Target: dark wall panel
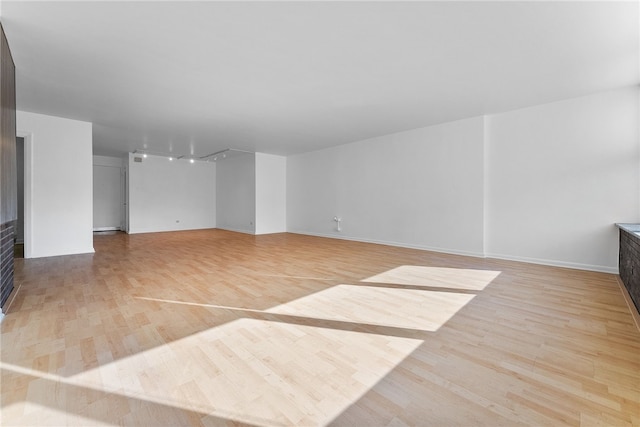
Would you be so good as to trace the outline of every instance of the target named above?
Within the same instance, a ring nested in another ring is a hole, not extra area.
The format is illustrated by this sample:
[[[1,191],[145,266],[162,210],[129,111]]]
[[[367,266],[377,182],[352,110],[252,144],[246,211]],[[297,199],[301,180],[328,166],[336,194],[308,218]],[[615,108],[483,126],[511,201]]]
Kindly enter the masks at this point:
[[[13,288],[14,266],[14,253],[13,249],[15,232],[15,225],[17,218],[17,174],[16,151],[16,103],[15,80],[15,66],[3,28],[0,23],[0,307],[4,308],[6,302]]]
[[[0,153],[1,161],[0,170],[1,178],[0,225],[8,222],[17,220],[17,183],[16,160],[16,105],[15,82],[15,68],[7,40],[2,28],[0,46],[0,126],[1,146]]]
[[[620,277],[628,291],[635,306],[640,314],[640,238],[628,231],[621,229],[620,234],[619,271]]]
[[[14,270],[14,231],[13,226],[14,222],[11,222],[0,225],[0,298],[0,306],[4,307],[7,300],[13,288]]]

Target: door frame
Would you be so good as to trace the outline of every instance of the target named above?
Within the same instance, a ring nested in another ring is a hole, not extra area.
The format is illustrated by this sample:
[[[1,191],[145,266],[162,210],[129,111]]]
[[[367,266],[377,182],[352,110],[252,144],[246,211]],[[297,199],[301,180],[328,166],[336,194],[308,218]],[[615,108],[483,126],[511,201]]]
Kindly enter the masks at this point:
[[[25,259],[32,257],[33,230],[32,226],[33,186],[33,141],[34,137],[33,132],[24,131],[19,129],[16,132],[16,136],[24,139],[24,163],[23,167],[24,179],[24,256]]]

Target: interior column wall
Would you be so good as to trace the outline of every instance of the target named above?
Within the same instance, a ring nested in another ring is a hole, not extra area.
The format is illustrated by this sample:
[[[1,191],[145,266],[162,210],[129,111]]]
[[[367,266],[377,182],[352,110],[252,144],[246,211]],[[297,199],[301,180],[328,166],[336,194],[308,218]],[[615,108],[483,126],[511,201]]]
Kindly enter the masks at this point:
[[[93,218],[92,127],[91,123],[32,113],[17,111],[18,134],[25,137],[25,258],[32,258],[93,252]]]
[[[255,224],[256,220],[256,157],[254,153],[234,153],[234,154],[217,162],[216,189],[217,201],[216,206],[217,228],[252,234],[256,232]]]
[[[286,157],[261,153],[255,153],[256,197],[256,211],[255,234],[262,234],[286,232]]]

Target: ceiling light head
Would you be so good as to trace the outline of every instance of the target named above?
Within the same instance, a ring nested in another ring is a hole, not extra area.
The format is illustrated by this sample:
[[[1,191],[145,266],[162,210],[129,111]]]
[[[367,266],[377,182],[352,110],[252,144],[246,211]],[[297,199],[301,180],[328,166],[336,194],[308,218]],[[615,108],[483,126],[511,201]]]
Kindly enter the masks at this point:
[[[190,163],[194,163],[196,161],[193,159],[194,158],[190,159]]]
[[[143,153],[143,157],[146,158],[147,158],[147,154],[145,153]]]

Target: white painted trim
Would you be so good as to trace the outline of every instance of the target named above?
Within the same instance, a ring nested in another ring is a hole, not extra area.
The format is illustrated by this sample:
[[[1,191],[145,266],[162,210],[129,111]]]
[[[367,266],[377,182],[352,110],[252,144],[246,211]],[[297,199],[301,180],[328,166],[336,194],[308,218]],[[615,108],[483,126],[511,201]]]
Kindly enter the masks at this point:
[[[33,226],[32,217],[33,195],[33,145],[34,137],[33,133],[17,129],[16,136],[24,138],[24,166],[23,170],[24,176],[24,243],[24,259],[33,258]]]
[[[93,228],[94,233],[95,232],[106,231],[119,231],[121,230],[120,227],[97,227]]]
[[[20,282],[16,287],[15,277],[14,279],[14,288],[10,295],[11,298],[6,301],[5,304],[4,308],[4,312],[8,312],[10,308],[18,294],[22,286],[22,282]],[[4,315],[1,311],[0,312],[0,313]]]
[[[619,274],[618,268],[596,265],[558,261],[525,257],[511,256],[510,255],[494,254],[488,253],[490,254],[486,254],[486,258],[491,258],[512,261],[549,266],[566,268],[614,274]]]
[[[216,227],[216,229],[224,230],[229,231],[243,233],[243,234],[256,235],[255,232],[245,229],[236,228],[228,227]]]
[[[616,278],[622,294],[624,298],[637,329],[640,331],[640,314],[637,309],[627,289],[619,275]]]
[[[288,233],[330,238],[367,243],[370,243],[405,248],[422,250],[448,254],[466,256],[480,258],[484,258],[484,254],[475,252],[461,251],[451,249],[427,246],[402,243],[390,241],[357,238],[341,235],[318,233],[313,233],[304,231],[288,230]]]
[[[480,258],[489,258],[549,266],[599,272],[614,274],[618,274],[618,269],[610,267],[577,263],[561,262],[541,259],[522,257],[516,257],[497,254],[485,254],[474,252],[461,251],[449,249],[419,245],[414,245],[389,241],[385,241],[355,238],[347,236],[322,233],[314,233],[296,230],[287,230],[288,233],[353,241],[378,244],[413,249],[429,251],[448,254],[466,256]]]
[[[125,231],[126,233],[131,235],[140,234],[144,234],[167,233],[176,233],[190,231],[207,230],[211,230],[216,228],[210,227],[207,228],[191,228],[179,229],[163,230],[159,230],[131,231]]]
[[[32,254],[31,258],[46,258],[63,256],[80,255],[93,255],[95,252],[95,248],[90,248],[92,249],[88,249],[83,252],[69,252],[41,253],[37,253],[34,255]]]

